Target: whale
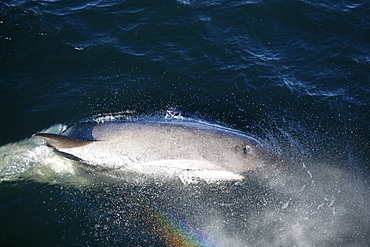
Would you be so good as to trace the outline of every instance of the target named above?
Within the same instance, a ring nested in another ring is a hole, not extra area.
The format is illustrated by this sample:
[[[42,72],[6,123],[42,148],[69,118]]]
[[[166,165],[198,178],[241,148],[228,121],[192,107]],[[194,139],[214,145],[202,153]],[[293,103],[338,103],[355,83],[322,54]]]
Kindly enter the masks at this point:
[[[78,124],[59,134],[43,133],[32,134],[34,137],[41,138],[58,153],[72,159],[75,159],[90,166],[102,169],[128,169],[132,167],[154,167],[168,169],[174,168],[185,170],[202,170],[225,171],[239,174],[255,170],[260,167],[272,164],[275,160],[273,152],[263,143],[250,135],[240,131],[204,121],[156,119],[157,120],[138,120],[115,122]]]

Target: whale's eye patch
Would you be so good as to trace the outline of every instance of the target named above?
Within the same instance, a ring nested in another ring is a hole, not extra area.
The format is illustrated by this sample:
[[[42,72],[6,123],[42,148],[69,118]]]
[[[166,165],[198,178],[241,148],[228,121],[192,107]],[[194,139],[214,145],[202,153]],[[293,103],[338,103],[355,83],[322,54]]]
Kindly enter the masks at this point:
[[[252,150],[250,146],[248,145],[242,147],[244,148],[241,150],[243,150],[243,154],[245,155],[249,155],[250,154]]]

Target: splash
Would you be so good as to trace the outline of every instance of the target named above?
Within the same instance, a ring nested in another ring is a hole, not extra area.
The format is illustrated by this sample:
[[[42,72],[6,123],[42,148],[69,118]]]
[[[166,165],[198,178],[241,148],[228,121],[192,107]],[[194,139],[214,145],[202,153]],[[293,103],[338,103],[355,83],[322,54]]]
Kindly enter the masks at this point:
[[[0,182],[5,181],[27,180],[31,180],[39,182],[57,183],[60,182],[77,182],[83,184],[87,183],[85,178],[79,173],[78,168],[73,162],[60,156],[54,152],[52,148],[46,146],[42,141],[35,138],[27,138],[21,141],[0,146]],[[60,124],[58,124],[42,131],[46,133],[58,133],[64,130],[67,126]]]

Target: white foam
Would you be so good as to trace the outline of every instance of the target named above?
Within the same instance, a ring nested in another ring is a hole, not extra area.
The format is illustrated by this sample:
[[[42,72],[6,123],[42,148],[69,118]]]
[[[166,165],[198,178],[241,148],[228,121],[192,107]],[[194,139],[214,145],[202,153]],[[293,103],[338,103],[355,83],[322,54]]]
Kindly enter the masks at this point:
[[[15,143],[11,143],[0,147],[0,181],[10,181],[24,178],[46,182],[54,181],[56,177],[70,176],[76,174],[76,168],[71,160],[66,159],[55,153],[53,149],[46,146],[44,142],[40,139],[31,137]],[[46,133],[58,133],[66,128],[64,125],[58,124],[42,131]]]
[[[242,175],[234,173],[228,171],[210,170],[194,170],[192,171],[185,171],[179,175],[180,180],[185,184],[193,183],[197,183],[198,179],[202,180],[208,183],[212,183],[220,181],[237,180],[241,180],[244,178]]]

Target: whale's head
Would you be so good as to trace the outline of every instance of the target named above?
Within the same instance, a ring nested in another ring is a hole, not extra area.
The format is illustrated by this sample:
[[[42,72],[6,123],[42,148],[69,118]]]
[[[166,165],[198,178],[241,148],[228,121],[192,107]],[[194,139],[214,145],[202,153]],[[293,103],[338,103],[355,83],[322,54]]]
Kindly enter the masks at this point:
[[[222,161],[227,169],[233,172],[240,173],[246,172],[253,171],[259,168],[269,167],[274,168],[278,166],[282,162],[280,157],[267,145],[263,144],[259,141],[249,136],[245,135],[237,136],[234,135],[227,138],[225,138],[230,140],[224,140],[223,154],[218,154],[218,159]]]

